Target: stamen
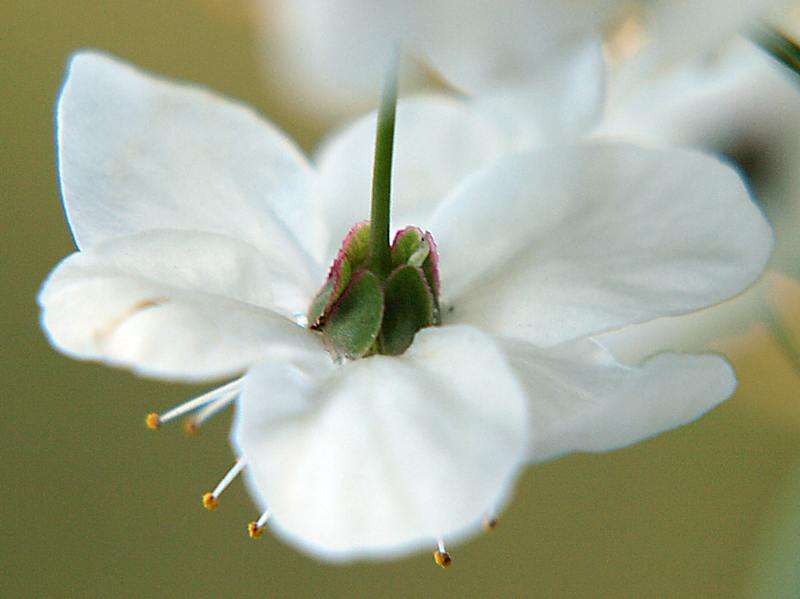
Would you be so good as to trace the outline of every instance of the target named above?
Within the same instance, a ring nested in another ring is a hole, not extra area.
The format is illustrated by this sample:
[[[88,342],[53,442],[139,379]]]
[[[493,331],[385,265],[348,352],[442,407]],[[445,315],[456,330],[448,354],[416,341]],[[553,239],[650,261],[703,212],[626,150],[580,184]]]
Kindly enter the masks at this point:
[[[233,390],[206,405],[194,415],[188,418],[185,424],[185,429],[187,433],[192,434],[196,433],[206,420],[210,418],[229,405],[239,394],[239,388]]]
[[[498,519],[495,513],[491,513],[485,517],[482,523],[483,530],[488,533],[492,531],[497,528],[498,523]]]
[[[203,504],[206,509],[213,510],[218,507],[218,499],[223,492],[243,469],[245,467],[246,463],[243,458],[239,458],[214,489],[214,490],[203,495]]]
[[[185,402],[181,403],[160,415],[155,413],[148,414],[146,418],[146,425],[153,430],[159,429],[161,425],[174,419],[201,408],[208,404],[212,404],[225,398],[229,401],[239,393],[241,386],[242,379],[238,378],[220,387],[211,390],[197,397]],[[204,419],[211,415],[209,413]]]
[[[202,501],[205,508],[209,510],[215,510],[218,506],[218,501],[211,492],[208,492],[203,495]]]
[[[448,568],[451,564],[452,560],[449,554],[446,550],[443,540],[439,538],[438,542],[438,546],[437,550],[433,554],[434,560],[437,565],[443,568]]]
[[[644,16],[639,8],[626,7],[611,23],[611,29],[607,32],[606,41],[603,46],[603,52],[608,62],[613,65],[617,65],[635,56],[648,43],[648,33]]]
[[[257,521],[251,522],[248,525],[248,530],[250,538],[256,539],[262,536],[266,528],[266,524],[271,516],[271,512],[268,508],[260,517]]]

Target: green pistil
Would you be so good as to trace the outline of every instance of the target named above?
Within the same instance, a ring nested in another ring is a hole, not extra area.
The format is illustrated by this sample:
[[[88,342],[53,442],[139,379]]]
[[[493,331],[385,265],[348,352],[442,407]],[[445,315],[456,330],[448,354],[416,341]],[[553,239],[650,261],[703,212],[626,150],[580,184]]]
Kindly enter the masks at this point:
[[[398,60],[396,54],[387,73],[387,78],[383,88],[381,102],[378,113],[372,187],[370,243],[370,269],[382,280],[388,276],[391,268],[391,263],[389,239],[392,164],[394,143],[395,119],[397,100],[397,66]]]

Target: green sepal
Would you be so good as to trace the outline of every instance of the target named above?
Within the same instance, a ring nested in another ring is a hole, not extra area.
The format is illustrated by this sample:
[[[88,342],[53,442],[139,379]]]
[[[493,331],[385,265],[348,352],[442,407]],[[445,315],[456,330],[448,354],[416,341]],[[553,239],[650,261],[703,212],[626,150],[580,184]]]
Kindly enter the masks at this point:
[[[312,302],[307,314],[308,323],[311,328],[320,328],[337,300],[339,299],[351,280],[352,273],[362,267],[369,258],[369,236],[370,226],[368,222],[360,222],[352,227],[345,238],[334,262],[329,271],[327,280]]]
[[[353,274],[350,284],[335,304],[328,314],[323,329],[324,335],[341,351],[348,357],[355,358],[364,356],[373,346],[378,336],[384,312],[384,296],[379,279],[375,274],[366,270],[359,270]]]
[[[311,305],[307,313],[307,319],[310,327],[315,328],[321,326],[323,317],[332,303],[333,292],[337,285],[337,279],[329,276],[322,288],[317,294],[313,300]]]
[[[370,231],[370,223],[367,221],[362,221],[353,226],[348,233],[344,241],[340,250],[340,255],[344,255],[354,271],[366,266],[369,255]]]
[[[411,344],[417,331],[434,323],[435,313],[434,297],[421,267],[409,265],[402,265],[395,269],[387,279],[384,290],[384,299],[385,307],[379,343],[380,353],[388,355],[398,355],[403,353]]]
[[[430,252],[430,248],[424,237],[424,233],[418,227],[408,227],[397,232],[391,248],[391,256],[392,268],[395,269],[399,266],[409,264],[417,267],[421,266],[427,258]]]
[[[438,299],[439,291],[438,255],[436,245],[431,234],[417,227],[411,226],[397,232],[391,248],[391,256],[393,269],[406,264],[413,266],[420,267],[424,273],[427,284],[433,295],[434,309],[434,317],[433,324],[439,325],[440,321],[440,315]]]

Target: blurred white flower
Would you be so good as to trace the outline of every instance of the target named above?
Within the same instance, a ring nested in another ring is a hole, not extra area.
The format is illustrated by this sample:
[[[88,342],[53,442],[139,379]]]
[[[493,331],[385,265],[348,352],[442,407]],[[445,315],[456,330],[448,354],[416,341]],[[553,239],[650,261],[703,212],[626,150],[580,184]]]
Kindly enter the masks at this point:
[[[638,143],[700,147],[728,156],[746,177],[748,184],[776,231],[776,250],[769,267],[773,270],[799,275],[800,238],[795,234],[800,222],[800,90],[797,77],[756,44],[743,38],[734,38],[732,28],[724,40],[721,29],[714,29],[720,36],[707,39],[699,37],[692,53],[669,45],[670,35],[655,36],[639,53],[611,69],[608,86],[608,103],[604,120],[593,132],[594,138]],[[704,347],[723,336],[743,332],[751,325],[768,317],[768,310],[763,300],[765,289],[752,290],[726,305],[686,317],[663,319],[603,337],[602,342],[623,360],[637,361],[666,345],[693,350]],[[800,7],[796,2],[755,2],[735,10],[751,11],[755,9],[784,9],[778,26],[789,29],[800,20],[792,21],[790,6]],[[674,30],[683,18],[677,11],[659,30]],[[718,42],[715,47],[708,43],[709,39]]]
[[[608,42],[608,48],[615,62],[621,59],[637,63],[633,70],[651,74],[686,60],[692,60],[718,48],[739,33],[745,33],[769,18],[780,20],[786,18],[786,11],[797,0],[744,0],[734,3],[723,0],[615,0],[613,13],[615,17]],[[622,56],[618,55],[614,50],[622,50]]]
[[[400,41],[408,55],[417,58],[407,64],[404,90],[442,79],[455,88],[470,95],[506,94],[512,91],[524,97],[529,86],[540,87],[544,72],[554,72],[566,65],[575,53],[591,46],[600,61],[600,33],[597,25],[617,0],[540,0],[536,2],[512,0],[338,0],[323,3],[312,0],[256,0],[253,4],[262,46],[261,53],[270,82],[279,82],[279,92],[292,99],[297,107],[315,118],[325,113],[328,118],[354,114],[372,106],[377,96],[376,84],[395,45]]]
[[[265,514],[250,528],[255,537],[270,514],[276,532],[297,546],[326,560],[389,556],[470,535],[505,503],[521,466],[572,451],[603,451],[622,446],[692,420],[730,395],[736,383],[728,363],[716,355],[661,354],[635,370],[616,363],[590,336],[630,324],[687,312],[724,300],[748,286],[764,269],[773,235],[732,168],[694,151],[645,149],[625,144],[602,143],[558,147],[504,157],[507,138],[481,111],[454,100],[427,97],[399,105],[392,207],[395,228],[414,224],[432,232],[439,248],[443,326],[424,328],[402,356],[377,355],[344,363],[331,359],[319,335],[299,325],[347,229],[367,214],[374,134],[371,115],[336,134],[320,151],[315,169],[277,130],[243,106],[197,88],[156,79],[102,54],[86,51],[74,57],[58,106],[59,167],[65,208],[79,251],[65,259],[48,278],[39,296],[43,325],[55,347],[78,358],[100,360],[158,378],[189,381],[218,379],[246,371],[245,376],[176,411],[216,409],[238,398],[232,443],[240,459],[205,502],[212,508],[223,488],[240,470]]]
[[[338,0],[319,2],[314,0],[253,0],[254,18],[262,46],[261,54],[271,84],[295,103],[296,107],[317,118],[323,113],[336,117],[362,110],[375,101],[376,85],[394,45],[400,40],[416,58],[434,72],[433,80],[443,79],[457,89],[473,96],[514,93],[523,98],[529,85],[542,81],[542,72],[564,67],[577,49],[592,45],[599,53],[601,38],[619,30],[626,22],[625,53],[646,46],[637,60],[648,72],[718,46],[739,29],[789,3],[785,0],[743,0],[733,3],[723,0]],[[406,90],[412,82],[422,85],[429,78],[409,64]]]
[[[695,57],[619,90],[613,77],[610,87],[611,96],[605,119],[596,132],[598,137],[653,143],[700,147],[726,154],[741,166],[776,227],[779,239],[783,242],[779,259],[786,265],[797,257],[800,247],[794,229],[800,220],[800,196],[797,191],[800,175],[797,166],[800,162],[800,86],[796,77],[760,48],[743,40],[729,42],[714,53]]]

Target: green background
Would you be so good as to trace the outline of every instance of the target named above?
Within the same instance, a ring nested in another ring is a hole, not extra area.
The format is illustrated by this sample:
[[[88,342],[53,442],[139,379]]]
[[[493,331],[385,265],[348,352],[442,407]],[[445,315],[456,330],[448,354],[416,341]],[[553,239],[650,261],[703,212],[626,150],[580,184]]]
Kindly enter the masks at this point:
[[[74,248],[61,209],[55,165],[53,106],[69,53],[81,47],[100,47],[155,72],[194,81],[253,104],[309,146],[323,126],[278,104],[279,91],[263,78],[251,22],[238,3],[208,0],[138,1],[123,2],[20,1],[0,3],[2,184],[2,382],[0,534],[0,597],[616,597],[798,597],[798,537],[799,506],[800,420],[798,377],[761,329],[729,348],[740,375],[740,390],[733,399],[697,423],[630,448],[605,455],[579,455],[528,469],[497,531],[451,550],[455,563],[447,572],[434,567],[429,553],[387,563],[335,566],[317,563],[267,535],[258,541],[249,540],[244,526],[258,515],[240,483],[233,485],[214,514],[203,509],[199,500],[232,463],[227,441],[229,416],[217,418],[198,435],[188,439],[178,426],[153,433],[143,426],[143,416],[191,396],[200,389],[145,381],[126,373],[68,359],[50,349],[39,327],[35,295],[46,274]]]

